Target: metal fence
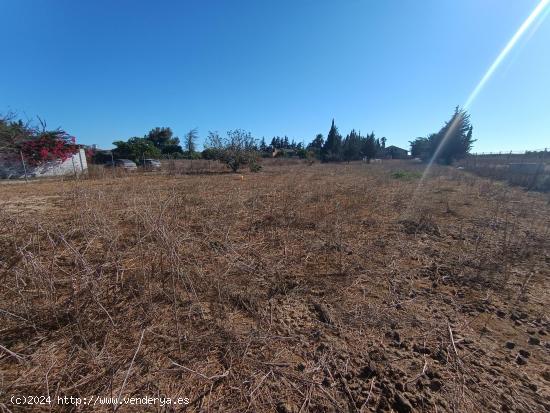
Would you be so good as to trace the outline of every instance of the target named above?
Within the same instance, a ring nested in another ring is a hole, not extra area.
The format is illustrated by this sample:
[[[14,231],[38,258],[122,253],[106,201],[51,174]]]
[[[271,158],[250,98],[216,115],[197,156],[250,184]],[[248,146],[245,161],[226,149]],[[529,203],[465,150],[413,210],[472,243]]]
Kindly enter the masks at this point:
[[[514,151],[510,151],[488,152],[478,152],[470,154],[470,156],[493,156],[516,155],[528,155],[550,153],[550,148],[543,148],[541,149],[528,150]]]

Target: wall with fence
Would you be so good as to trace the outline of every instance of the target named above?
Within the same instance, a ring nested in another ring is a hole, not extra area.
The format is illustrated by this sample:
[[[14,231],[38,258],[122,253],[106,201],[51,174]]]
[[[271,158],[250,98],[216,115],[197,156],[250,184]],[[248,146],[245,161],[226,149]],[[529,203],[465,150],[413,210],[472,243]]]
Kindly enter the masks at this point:
[[[38,166],[31,166],[26,163],[19,154],[7,153],[0,153],[0,179],[17,179],[72,175],[78,175],[84,173],[88,168],[84,149],[80,149],[76,154],[64,161],[57,161],[48,162]]]
[[[229,171],[226,165],[216,160],[194,159],[196,160],[188,159],[180,159],[176,160],[161,160],[162,170],[170,174],[212,174],[225,173]]]
[[[519,163],[541,163],[550,164],[550,152],[549,148],[539,149],[540,150],[524,151],[494,152],[489,152],[473,153],[461,161],[462,164],[491,163],[512,163],[510,162]]]
[[[547,148],[542,150],[515,152],[485,153],[480,153],[472,154],[456,163],[461,167],[478,175],[495,179],[506,181],[513,185],[521,186],[528,189],[543,191],[550,191],[550,152]]]

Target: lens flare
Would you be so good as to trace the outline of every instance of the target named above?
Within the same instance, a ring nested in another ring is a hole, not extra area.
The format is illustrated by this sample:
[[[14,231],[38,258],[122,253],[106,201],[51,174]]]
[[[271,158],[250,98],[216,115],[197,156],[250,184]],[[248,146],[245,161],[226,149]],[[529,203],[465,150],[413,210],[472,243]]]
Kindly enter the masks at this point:
[[[522,24],[505,46],[478,83],[462,107],[465,110],[469,108],[485,85],[520,39],[535,22],[538,22],[534,29],[535,30],[539,27],[543,19],[548,15],[550,0],[541,0],[532,12]],[[453,132],[459,122],[460,117],[456,117],[448,129],[445,135],[439,144],[425,169],[417,189],[421,186],[431,167],[445,145],[448,138]]]
[[[529,28],[544,11],[549,4],[550,0],[542,0],[528,17],[522,24],[514,35],[505,46],[472,92],[463,106],[466,110],[473,102],[481,90],[502,62]],[[546,13],[543,17],[546,17]]]

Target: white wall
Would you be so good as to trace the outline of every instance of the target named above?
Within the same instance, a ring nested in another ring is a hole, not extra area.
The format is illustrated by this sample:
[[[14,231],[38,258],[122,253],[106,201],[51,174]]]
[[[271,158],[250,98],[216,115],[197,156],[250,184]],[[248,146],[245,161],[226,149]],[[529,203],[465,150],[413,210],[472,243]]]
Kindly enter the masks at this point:
[[[26,165],[28,177],[40,177],[79,174],[83,173],[88,169],[84,149],[80,149],[76,154],[62,162],[48,162],[42,165],[34,167]],[[20,157],[13,154],[7,155],[0,155],[0,178],[20,179],[25,177],[25,171]]]

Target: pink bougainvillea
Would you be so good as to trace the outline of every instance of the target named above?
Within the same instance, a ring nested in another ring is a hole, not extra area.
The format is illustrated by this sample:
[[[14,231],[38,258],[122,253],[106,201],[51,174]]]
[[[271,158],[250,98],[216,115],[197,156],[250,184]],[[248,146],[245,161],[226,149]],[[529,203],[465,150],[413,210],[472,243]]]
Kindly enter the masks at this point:
[[[35,139],[24,142],[21,146],[21,151],[26,161],[31,165],[39,165],[46,162],[57,161],[63,162],[69,158],[74,154],[78,152],[78,147],[76,144],[76,138],[62,131],[55,131],[51,132],[44,132],[38,135]]]

